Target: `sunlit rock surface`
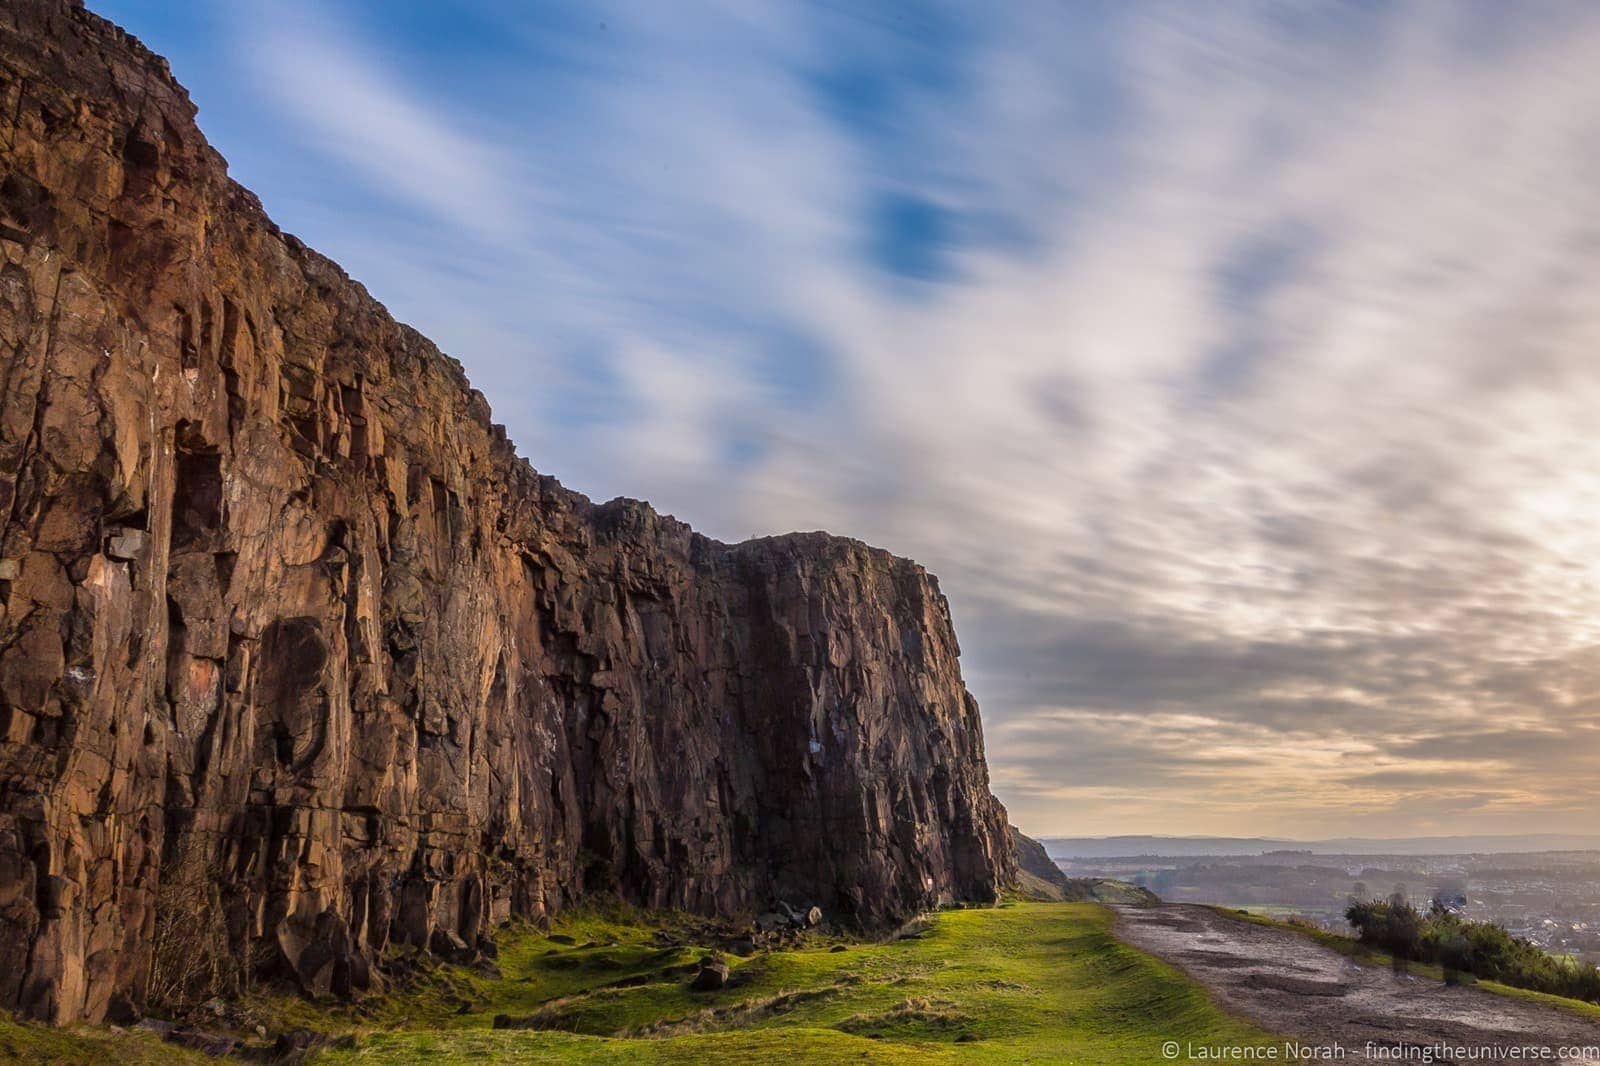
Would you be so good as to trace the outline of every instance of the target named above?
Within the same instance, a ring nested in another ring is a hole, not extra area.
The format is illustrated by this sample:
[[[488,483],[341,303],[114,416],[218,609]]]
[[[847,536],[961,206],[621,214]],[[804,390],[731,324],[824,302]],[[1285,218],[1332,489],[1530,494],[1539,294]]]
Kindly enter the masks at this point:
[[[724,546],[633,500],[596,505],[521,462],[457,364],[387,312],[335,265],[276,228],[196,130],[193,107],[160,58],[107,22],[65,1],[11,0],[0,12],[0,1003],[54,1020],[96,1019],[140,1003],[149,972],[159,879],[201,885],[193,920],[218,923],[238,971],[278,970],[317,990],[360,989],[388,941],[468,952],[490,924],[515,913],[535,918],[589,891],[612,890],[641,903],[737,915],[781,899],[843,921],[878,923],[951,898],[991,900],[1013,872],[1003,810],[989,793],[977,706],[962,684],[947,604],[922,568],[851,540],[809,533]]]

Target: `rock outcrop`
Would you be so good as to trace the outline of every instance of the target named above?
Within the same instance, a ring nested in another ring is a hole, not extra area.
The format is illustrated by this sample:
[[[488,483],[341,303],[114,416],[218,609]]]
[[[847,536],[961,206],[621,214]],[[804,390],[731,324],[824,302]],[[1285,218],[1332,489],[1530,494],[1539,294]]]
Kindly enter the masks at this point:
[[[921,567],[853,541],[813,533],[722,545],[633,500],[595,504],[526,466],[456,363],[388,313],[335,265],[276,228],[194,126],[195,109],[160,57],[70,0],[10,0],[0,13],[0,1005],[61,1022],[135,1011],[153,980],[176,980],[160,953],[163,928],[218,943],[229,982],[272,970],[336,993],[367,985],[375,958],[391,941],[468,954],[491,924],[515,914],[535,919],[590,891],[716,914],[756,913],[780,897],[847,923],[876,924],[949,899],[991,900],[1014,875],[1003,810],[989,793],[978,710],[961,680],[947,602]]]
[[[1031,894],[1057,900],[1074,898],[1075,884],[1049,856],[1044,846],[1038,841],[1025,835],[1013,826],[1007,826],[1020,887]]]
[[[1015,880],[1012,886],[1024,896],[1039,900],[1076,902],[1089,901],[1120,905],[1145,906],[1161,903],[1159,897],[1148,889],[1127,882],[1106,878],[1070,878],[1050,857],[1043,844],[1023,834],[1013,826],[1007,826],[1011,843]]]

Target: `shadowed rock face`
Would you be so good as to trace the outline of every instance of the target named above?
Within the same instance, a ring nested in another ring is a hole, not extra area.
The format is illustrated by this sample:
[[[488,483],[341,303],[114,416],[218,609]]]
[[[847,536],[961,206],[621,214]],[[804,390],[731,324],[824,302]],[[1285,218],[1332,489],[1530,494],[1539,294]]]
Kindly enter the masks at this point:
[[[989,794],[977,706],[962,685],[947,604],[922,568],[853,541],[809,533],[724,546],[633,500],[596,505],[523,464],[456,363],[387,312],[336,266],[275,228],[194,127],[194,109],[161,60],[110,24],[65,1],[13,0],[0,11],[0,970],[0,1002],[52,1020],[95,1019],[139,1002],[149,979],[159,884],[200,884],[237,969],[288,972],[312,988],[361,988],[374,955],[392,940],[456,952],[512,913],[537,918],[586,892],[609,889],[644,904],[737,915],[779,897],[861,923],[883,922],[949,898],[992,899],[1013,870],[1002,807]]]
[[[1013,826],[1009,826],[1009,831],[1014,861],[1018,870],[1023,871],[1064,892],[1072,891],[1074,883],[1049,856],[1044,846],[1036,840],[1023,834]]]

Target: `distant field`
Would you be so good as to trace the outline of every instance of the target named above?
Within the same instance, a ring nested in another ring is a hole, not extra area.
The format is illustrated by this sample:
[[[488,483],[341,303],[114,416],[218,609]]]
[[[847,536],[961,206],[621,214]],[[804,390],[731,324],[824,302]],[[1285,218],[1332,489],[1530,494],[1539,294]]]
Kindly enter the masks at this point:
[[[570,1061],[608,1063],[682,1063],[716,1061],[851,1062],[1004,1062],[1138,1064],[1160,1061],[1160,1042],[1169,1039],[1220,1044],[1267,1042],[1271,1038],[1221,1013],[1200,987],[1164,964],[1119,943],[1110,936],[1111,912],[1097,904],[1018,903],[1000,908],[942,911],[919,937],[885,944],[821,942],[808,948],[728,960],[735,970],[731,987],[712,993],[690,993],[685,975],[662,972],[700,957],[697,948],[660,948],[654,936],[665,918],[577,915],[559,922],[549,937],[526,929],[502,935],[499,980],[457,967],[441,967],[406,991],[367,1001],[358,1009],[319,1006],[289,998],[256,1001],[251,1007],[275,1029],[303,1025],[352,1037],[345,1046],[322,1052],[317,1063]],[[15,1025],[0,1026],[0,1045],[22,1059],[51,1061],[23,1043],[36,1035],[61,1042],[71,1037]],[[491,1029],[494,1014],[536,1014],[555,1031]],[[102,1061],[109,1044],[103,1039],[82,1051]]]

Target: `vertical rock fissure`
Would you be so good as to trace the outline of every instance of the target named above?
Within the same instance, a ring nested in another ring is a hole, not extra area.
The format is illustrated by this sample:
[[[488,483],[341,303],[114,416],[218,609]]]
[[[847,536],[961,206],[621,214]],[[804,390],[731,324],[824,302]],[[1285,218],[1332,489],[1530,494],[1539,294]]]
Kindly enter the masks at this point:
[[[880,925],[949,899],[993,900],[1012,872],[1003,810],[990,793],[976,708],[962,682],[948,604],[922,567],[847,539],[808,533],[722,545],[632,499],[597,504],[528,467],[455,362],[389,314],[335,265],[277,229],[194,127],[194,107],[157,56],[71,0],[15,0],[0,23],[0,97],[12,117],[11,142],[0,159],[0,517],[0,1000],[52,1021],[105,1018],[153,996],[180,997],[273,975],[318,993],[360,991],[392,941],[464,958],[506,917],[540,920],[588,892],[724,915],[755,914],[783,900],[845,924]],[[189,929],[161,919],[187,907],[206,918]]]

